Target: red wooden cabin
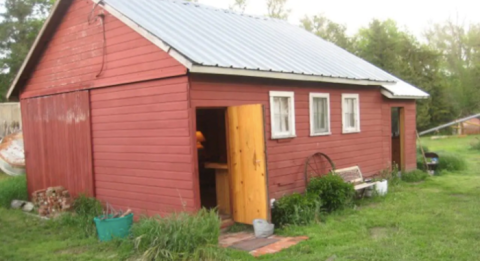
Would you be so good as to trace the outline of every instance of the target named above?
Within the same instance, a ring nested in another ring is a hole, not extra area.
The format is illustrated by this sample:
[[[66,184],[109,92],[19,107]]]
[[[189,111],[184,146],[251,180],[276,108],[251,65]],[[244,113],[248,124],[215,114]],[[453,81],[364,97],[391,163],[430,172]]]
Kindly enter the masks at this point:
[[[7,96],[21,101],[26,153],[28,187],[30,192],[50,186],[63,185],[74,194],[85,192],[120,208],[133,208],[137,213],[165,214],[175,211],[195,211],[203,206],[210,207],[220,204],[220,210],[238,222],[249,223],[255,218],[269,218],[269,201],[285,194],[304,191],[304,165],[307,157],[320,151],[330,156],[338,168],[359,165],[365,176],[372,176],[396,162],[405,170],[415,169],[416,99],[427,98],[427,94],[338,47],[286,22],[268,18],[248,16],[176,0],[58,0]]]

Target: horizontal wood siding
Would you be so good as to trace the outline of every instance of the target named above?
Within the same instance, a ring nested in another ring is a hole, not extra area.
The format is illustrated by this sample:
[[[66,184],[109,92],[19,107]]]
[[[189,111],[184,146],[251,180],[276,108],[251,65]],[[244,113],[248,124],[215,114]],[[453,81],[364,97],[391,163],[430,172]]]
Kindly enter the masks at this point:
[[[239,77],[213,77],[194,75],[191,81],[191,99],[192,107],[222,107],[249,104],[263,104],[265,108],[265,126],[267,138],[267,148],[269,191],[270,198],[277,198],[288,193],[304,191],[304,166],[306,158],[316,152],[323,152],[330,156],[335,163],[337,168],[341,168],[358,165],[366,177],[373,176],[383,169],[389,167],[391,156],[391,149],[387,147],[386,130],[389,134],[391,129],[389,104],[383,98],[378,87],[340,85],[324,83],[308,83],[281,81],[247,79]],[[295,91],[295,100],[296,138],[284,140],[271,140],[269,91]],[[331,105],[331,127],[332,135],[315,137],[310,137],[309,108],[309,95],[312,92],[329,93]],[[351,134],[342,134],[341,101],[341,93],[356,93],[360,94],[361,128],[361,133]],[[415,161],[412,149],[412,131],[415,127],[415,102],[409,102],[406,112],[408,130],[407,137],[407,165],[412,168]],[[388,108],[388,121],[384,112]]]
[[[180,77],[126,85],[110,88],[91,90],[91,102],[94,170],[97,197],[101,200],[112,204],[118,208],[131,208],[139,212],[147,214],[165,214],[173,211],[194,210],[193,160],[191,141],[190,121],[188,107],[188,77]]]
[[[94,190],[93,185],[91,143],[91,136],[89,102],[89,96],[88,91],[82,91],[45,97],[21,100],[21,106],[23,118],[23,131],[25,146],[28,192],[30,192],[54,186],[64,186],[74,195],[85,193],[93,196]]]
[[[31,73],[28,80],[21,93],[21,98],[25,98],[82,89],[94,88],[168,77],[186,74],[186,68],[159,48],[98,6],[95,10],[90,23],[88,21],[93,5],[92,0],[73,0],[72,4],[60,23],[52,38],[48,43],[38,63]],[[101,12],[105,12],[105,34],[100,18],[94,19]],[[104,49],[104,35],[106,40]]]

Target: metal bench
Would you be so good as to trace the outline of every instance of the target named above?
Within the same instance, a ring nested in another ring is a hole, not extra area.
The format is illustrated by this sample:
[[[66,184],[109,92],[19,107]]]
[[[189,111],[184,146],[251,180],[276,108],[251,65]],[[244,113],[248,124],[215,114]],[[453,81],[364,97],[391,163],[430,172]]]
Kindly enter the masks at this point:
[[[355,190],[361,190],[374,186],[375,184],[374,182],[370,183],[365,182],[365,181],[362,174],[360,168],[357,166],[353,166],[355,167],[352,167],[341,169],[334,170],[334,173],[339,176],[343,178],[344,181],[348,183],[352,183],[354,186]]]

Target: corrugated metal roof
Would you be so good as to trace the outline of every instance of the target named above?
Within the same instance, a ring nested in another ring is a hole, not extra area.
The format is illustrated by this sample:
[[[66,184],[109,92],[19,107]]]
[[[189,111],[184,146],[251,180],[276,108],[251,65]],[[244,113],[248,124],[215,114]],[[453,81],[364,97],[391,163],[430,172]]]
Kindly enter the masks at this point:
[[[396,79],[396,83],[394,84],[382,85],[383,88],[390,93],[390,95],[386,95],[387,97],[395,99],[395,98],[400,99],[410,98],[413,99],[419,99],[428,98],[429,94],[412,85],[397,78]]]
[[[194,64],[211,67],[233,68],[237,69],[298,74],[357,80],[365,80],[379,82],[395,82],[395,77],[333,44],[299,27],[281,20],[240,14],[226,10],[218,9],[199,4],[176,0],[104,0],[105,3],[157,37],[187,58]]]

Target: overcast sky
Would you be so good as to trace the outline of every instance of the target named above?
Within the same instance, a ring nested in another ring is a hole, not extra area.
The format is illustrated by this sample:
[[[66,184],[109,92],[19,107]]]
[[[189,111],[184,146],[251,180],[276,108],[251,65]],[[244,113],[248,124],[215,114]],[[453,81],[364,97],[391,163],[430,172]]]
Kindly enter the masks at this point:
[[[466,24],[470,22],[476,23],[480,23],[480,0],[369,0],[289,0],[287,6],[292,10],[289,21],[294,24],[298,24],[300,19],[306,14],[311,15],[322,13],[335,22],[346,25],[350,34],[355,33],[359,28],[367,25],[373,18],[386,19],[391,18],[397,21],[400,27],[406,27],[413,33],[418,36],[422,36],[425,29],[433,22],[440,22],[450,18],[454,19]],[[247,14],[264,15],[266,12],[266,0],[248,0],[248,5],[246,11]],[[221,8],[227,8],[234,0],[199,0],[200,3]]]

